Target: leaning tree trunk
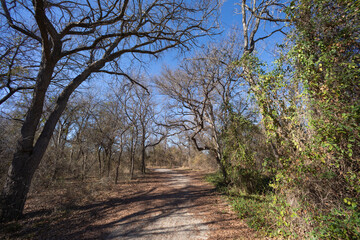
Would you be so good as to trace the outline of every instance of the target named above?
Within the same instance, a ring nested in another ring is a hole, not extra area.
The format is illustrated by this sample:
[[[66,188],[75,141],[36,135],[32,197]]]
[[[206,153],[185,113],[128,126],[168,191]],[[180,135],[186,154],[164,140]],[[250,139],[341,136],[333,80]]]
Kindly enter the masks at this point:
[[[51,137],[57,121],[60,116],[58,111],[62,112],[65,109],[66,102],[64,106],[59,106],[50,116],[44,127],[44,128],[37,141],[34,147],[29,146],[29,143],[24,138],[24,134],[18,142],[17,148],[11,165],[9,169],[7,178],[1,196],[1,220],[7,221],[17,219],[22,215],[26,198],[30,187],[33,176],[40,163],[40,162],[44,155]],[[22,128],[22,134],[27,126],[26,120]]]
[[[25,120],[21,129],[21,136],[18,142],[12,163],[9,169],[7,178],[0,199],[1,208],[0,213],[0,220],[7,221],[17,219],[21,217],[26,199],[33,176],[41,161],[51,138],[56,125],[61,115],[65,109],[68,101],[71,95],[75,90],[91,73],[91,68],[100,69],[105,63],[98,62],[90,66],[79,75],[73,79],[71,83],[63,89],[56,102],[54,109],[49,116],[45,123],[40,135],[36,141],[34,141],[36,132],[38,126],[43,112],[43,108],[46,92],[50,83],[52,75],[56,62],[48,63],[44,56],[44,58],[37,77],[37,85],[34,91],[33,99],[26,116]],[[59,47],[58,51],[61,51],[61,47]]]
[[[49,64],[44,57],[37,77],[37,85],[34,91],[32,102],[27,114],[21,130],[21,136],[18,140],[12,163],[9,169],[7,177],[1,196],[1,207],[0,218],[5,221],[19,218],[22,214],[25,202],[30,186],[32,178],[45,152],[47,146],[49,142],[57,121],[58,117],[54,125],[51,125],[54,111],[50,116],[46,124],[34,147],[34,141],[37,128],[39,124],[43,109],[46,92],[51,80],[51,77],[55,64]],[[51,134],[47,131],[51,130]]]
[[[32,178],[39,161],[39,160],[34,159],[34,157],[28,153],[24,152],[16,153],[8,172],[8,176],[6,180],[5,185],[3,189],[1,200],[1,216],[2,220],[6,221],[10,220],[17,219],[22,215],[27,194],[28,194]]]

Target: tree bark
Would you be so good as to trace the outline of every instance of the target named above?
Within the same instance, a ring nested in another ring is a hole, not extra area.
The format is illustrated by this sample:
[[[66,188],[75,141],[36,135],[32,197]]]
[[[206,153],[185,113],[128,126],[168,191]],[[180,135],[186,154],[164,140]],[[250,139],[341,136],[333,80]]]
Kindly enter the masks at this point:
[[[1,197],[1,218],[8,220],[16,219],[21,215],[32,178],[45,152],[56,125],[67,104],[70,96],[78,86],[88,78],[92,72],[97,72],[108,63],[120,58],[125,54],[131,53],[157,56],[160,53],[177,46],[184,47],[195,39],[214,29],[213,24],[207,25],[207,20],[212,19],[213,13],[217,8],[218,4],[205,4],[205,6],[191,8],[186,4],[176,2],[163,4],[146,4],[141,2],[133,4],[134,10],[130,9],[128,0],[121,2],[118,7],[110,7],[103,11],[101,7],[94,9],[92,4],[81,4],[70,19],[66,19],[69,15],[59,12],[59,17],[55,16],[48,18],[47,14],[51,15],[54,7],[70,12],[73,8],[64,3],[52,4],[46,4],[50,1],[38,0],[32,1],[33,9],[23,5],[19,10],[15,4],[9,9],[5,0],[1,0],[2,12],[7,21],[10,28],[33,39],[41,45],[42,54],[32,101],[21,129],[21,136],[18,142],[13,159]],[[95,55],[90,57],[89,61],[83,62],[85,70],[80,69],[81,73],[64,87],[55,104],[55,108],[47,119],[39,138],[35,138],[43,112],[44,100],[53,76],[55,66],[60,59],[70,59],[80,53],[84,56],[92,55],[93,51],[100,48],[106,51],[96,60]],[[29,17],[29,23],[20,22],[11,14],[18,9],[16,15],[22,13]],[[148,25],[146,19],[150,19],[152,14],[159,14]],[[62,46],[65,41],[72,41],[67,43],[68,49],[63,51]],[[199,21],[194,21],[192,14],[199,15]],[[28,24],[34,27],[30,30],[24,26]],[[107,30],[111,26],[118,31]],[[160,29],[155,34],[152,29]],[[127,14],[134,17],[128,20]],[[89,16],[93,16],[90,21]],[[63,29],[60,25],[64,25]]]
[[[226,169],[226,168],[221,160],[220,152],[219,154],[217,151],[216,160],[217,162],[220,167],[220,169],[224,179],[224,183],[227,184],[229,182],[228,179],[228,175]]]
[[[142,149],[141,164],[141,171],[144,175],[146,172],[146,167],[145,160],[146,154],[145,139],[145,129],[144,131],[143,129],[142,142],[142,147],[141,151]],[[144,127],[142,128],[144,129]]]
[[[81,176],[82,180],[84,180],[86,175],[86,168],[87,154],[83,152],[82,153],[82,172]]]
[[[144,175],[146,172],[146,162],[145,164],[146,152],[144,147],[142,150],[142,164],[141,171]]]
[[[44,138],[44,134],[41,134],[35,145],[33,145],[36,131],[42,114],[46,92],[50,83],[51,77],[55,64],[49,64],[44,55],[37,79],[38,84],[34,90],[34,93],[32,103],[27,113],[25,120],[21,129],[21,136],[17,144],[12,163],[9,169],[7,178],[1,196],[1,220],[7,221],[17,219],[21,216],[23,211],[25,202],[30,186],[33,175],[39,164],[46,150],[47,145],[50,140],[50,136],[47,140],[45,148],[38,147],[38,142]],[[45,136],[53,133],[46,132]],[[45,126],[43,132],[46,131]]]
[[[134,173],[134,145],[133,140],[132,138],[130,153],[130,179],[133,179]]]
[[[34,141],[36,130],[40,121],[46,92],[50,82],[55,63],[45,65],[40,71],[37,78],[39,83],[35,89],[33,100],[21,129],[21,136],[18,142],[12,163],[9,169],[7,178],[1,196],[1,206],[0,219],[3,221],[10,221],[21,217],[24,207],[25,202],[33,176],[44,155],[56,125],[61,115],[65,109],[70,96],[74,91],[92,72],[90,67],[74,79],[63,91],[57,100],[55,108],[48,118],[39,137],[34,146]],[[102,66],[98,62],[93,65]]]
[[[112,149],[111,151],[112,145],[111,143],[109,147],[108,145],[108,149],[106,150],[107,166],[107,175],[108,179],[110,177],[111,167]]]
[[[14,158],[13,162],[9,169],[8,174],[2,194],[1,203],[1,220],[8,221],[20,218],[22,214],[27,194],[28,194],[31,183],[32,178],[35,171],[34,165],[37,165],[39,161],[31,157],[30,153],[17,153]]]
[[[119,171],[121,160],[123,149],[123,147],[121,146],[118,159],[116,167],[115,182],[116,185],[118,183]]]
[[[98,156],[99,170],[99,179],[101,179],[102,175],[102,169],[101,154],[101,147],[99,147],[97,152]]]

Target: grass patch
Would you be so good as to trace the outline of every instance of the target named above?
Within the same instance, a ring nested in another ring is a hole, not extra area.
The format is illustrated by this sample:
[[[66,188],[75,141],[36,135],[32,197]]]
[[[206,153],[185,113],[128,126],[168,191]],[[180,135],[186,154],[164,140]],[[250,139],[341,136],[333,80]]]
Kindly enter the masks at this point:
[[[272,206],[273,192],[268,192],[265,194],[256,193],[254,194],[250,194],[245,191],[240,187],[235,185],[229,186],[224,185],[222,175],[219,173],[214,173],[206,176],[206,181],[207,181],[215,185],[218,191],[226,195],[229,201],[233,208],[236,212],[240,219],[244,219],[250,227],[258,232],[263,235],[274,235],[272,234],[276,229],[276,221],[274,221],[272,211]]]
[[[312,233],[313,237],[319,239],[344,239],[349,240],[356,239],[360,239],[360,209],[356,209],[355,206],[352,210],[351,208],[345,209],[332,209],[329,213],[325,214],[321,213],[314,217],[315,221],[318,223],[313,232]]]
[[[239,193],[229,197],[230,202],[233,208],[237,213],[240,218],[245,220],[250,227],[266,235],[270,235],[273,230],[274,226],[274,222],[269,211],[271,208],[271,196],[250,195]]]
[[[256,193],[246,191],[246,188],[239,183],[230,185],[224,185],[222,177],[220,173],[206,175],[206,180],[215,185],[218,191],[225,195],[240,219],[245,220],[250,228],[254,229],[261,235],[273,237],[279,237],[282,239],[344,239],[349,240],[356,239],[360,239],[360,209],[354,202],[352,206],[339,209],[335,208],[327,212],[320,210],[312,210],[301,204],[298,209],[293,208],[287,203],[286,198],[282,195],[272,191],[253,191]],[[243,185],[248,182],[242,182]]]

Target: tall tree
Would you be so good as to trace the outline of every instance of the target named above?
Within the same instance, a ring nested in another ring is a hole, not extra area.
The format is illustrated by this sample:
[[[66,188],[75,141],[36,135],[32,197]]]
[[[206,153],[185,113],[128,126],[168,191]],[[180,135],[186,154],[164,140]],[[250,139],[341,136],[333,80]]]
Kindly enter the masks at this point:
[[[139,109],[137,112],[139,124],[141,135],[141,172],[146,174],[146,161],[145,163],[146,155],[146,148],[153,147],[160,143],[167,135],[166,130],[161,128],[165,128],[160,124],[156,123],[155,119],[157,117],[155,112],[156,104],[152,99],[150,94],[143,89],[135,88],[134,90],[137,103],[138,103]]]
[[[174,71],[170,70],[166,70],[161,77],[157,80],[157,84],[161,91],[170,98],[170,114],[168,125],[179,128],[183,131],[187,131],[197,150],[202,151],[209,151],[213,153],[219,165],[226,182],[227,180],[226,160],[224,162],[223,147],[221,136],[222,129],[225,127],[229,119],[227,116],[230,105],[241,98],[239,94],[240,88],[239,89],[237,68],[235,63],[241,53],[238,48],[239,44],[233,36],[222,48],[214,44],[192,58],[184,61],[180,68]],[[237,105],[243,108],[247,105],[240,102]]]
[[[21,216],[32,178],[45,152],[54,129],[70,97],[80,84],[96,73],[114,73],[128,77],[126,73],[119,67],[127,64],[115,61],[125,58],[136,59],[144,54],[156,56],[165,50],[176,47],[187,47],[198,37],[210,33],[215,27],[207,21],[213,19],[218,3],[214,1],[184,1],[146,0],[75,1],[55,1],[39,0],[29,1],[21,0],[13,1],[1,0],[2,12],[1,16],[8,22],[8,32],[17,32],[31,39],[37,47],[39,53],[32,56],[41,60],[39,66],[35,71],[35,83],[31,103],[21,129],[21,133],[1,196],[1,218],[5,220],[17,219]],[[34,138],[43,112],[44,102],[49,90],[60,85],[60,89],[55,97],[56,101],[49,116],[45,119],[45,123],[38,138]]]

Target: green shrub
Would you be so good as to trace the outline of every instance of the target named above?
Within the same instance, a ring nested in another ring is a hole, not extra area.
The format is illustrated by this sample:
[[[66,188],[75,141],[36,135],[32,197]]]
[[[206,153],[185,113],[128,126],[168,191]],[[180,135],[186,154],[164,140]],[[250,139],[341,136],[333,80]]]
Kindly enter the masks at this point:
[[[270,178],[264,176],[257,172],[244,170],[239,171],[239,177],[243,180],[236,183],[238,184],[224,185],[221,173],[210,174],[205,177],[207,181],[215,185],[218,191],[226,195],[233,208],[241,219],[245,219],[249,226],[265,235],[270,235],[274,230],[275,217],[272,213],[276,212],[271,210],[272,206],[271,206],[273,195],[274,194],[264,189],[270,190],[268,185],[270,181]],[[243,189],[249,189],[256,194],[250,194],[249,191]],[[245,183],[246,187],[240,185]],[[263,194],[267,192],[267,196]]]
[[[244,191],[247,193],[252,194],[262,194],[274,190],[268,185],[272,182],[273,178],[273,177],[262,174],[259,170],[245,169],[243,168],[238,171],[237,181],[236,182],[237,187],[239,187]]]
[[[315,238],[322,239],[344,239],[349,240],[356,239],[360,239],[360,213],[359,209],[350,208],[346,210],[342,209],[332,209],[329,213],[325,214],[323,213],[318,216],[313,217],[317,226],[312,233]]]

